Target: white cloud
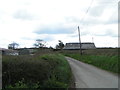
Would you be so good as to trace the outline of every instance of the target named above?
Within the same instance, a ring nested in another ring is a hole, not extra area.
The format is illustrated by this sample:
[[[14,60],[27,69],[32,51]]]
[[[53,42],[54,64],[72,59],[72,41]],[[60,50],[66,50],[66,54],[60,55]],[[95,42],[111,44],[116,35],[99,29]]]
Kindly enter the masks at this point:
[[[108,46],[112,46],[112,47],[116,46],[116,43],[112,43],[117,40],[117,36],[118,30],[117,21],[118,17],[117,2],[119,0],[93,0],[93,2],[87,14],[86,15],[86,10],[87,10],[92,0],[1,0],[0,3],[0,34],[1,32],[0,39],[0,47],[5,47],[6,49],[8,44],[14,41],[21,44],[19,45],[22,47],[32,47],[33,43],[34,43],[35,39],[40,38],[45,40],[48,42],[48,46],[55,46],[58,42],[58,40],[62,40],[64,43],[71,42],[78,42],[78,36],[77,27],[79,24],[81,31],[81,37],[83,42],[91,42],[91,39],[93,36],[98,38],[95,39],[96,46],[104,46],[102,47]],[[43,31],[48,33],[34,33],[34,32],[39,29],[39,31],[45,30]],[[103,37],[104,38],[108,39],[108,42],[103,41]],[[50,34],[49,34],[51,30],[55,32]],[[61,31],[61,28],[64,29],[64,31]],[[75,31],[71,33],[68,33],[72,31]],[[84,18],[83,22],[81,19]],[[48,30],[44,29],[46,28],[50,30]]]
[[[113,46],[114,47],[118,47],[118,38],[115,38],[107,36],[102,37],[96,36],[95,38],[94,36],[94,41],[97,47],[102,47],[100,46],[105,47],[105,46],[109,47]]]
[[[34,18],[31,14],[24,10],[20,10],[16,12],[14,16],[14,18],[19,19],[28,20],[32,20]]]

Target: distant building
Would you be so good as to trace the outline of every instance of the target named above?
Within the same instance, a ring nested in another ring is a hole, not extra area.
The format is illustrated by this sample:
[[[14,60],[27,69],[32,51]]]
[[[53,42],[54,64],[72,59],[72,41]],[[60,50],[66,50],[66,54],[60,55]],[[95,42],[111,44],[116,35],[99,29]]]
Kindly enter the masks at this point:
[[[21,49],[17,51],[19,51],[19,55],[29,55],[30,54],[29,50],[25,48],[26,49]]]
[[[65,47],[62,49],[67,50],[75,50],[80,49],[80,43],[66,43]],[[88,42],[86,43],[81,43],[81,49],[96,49],[95,44],[93,43]]]
[[[19,55],[19,52],[15,50],[9,49],[0,48],[0,53],[3,55]]]
[[[37,50],[34,48],[17,48],[19,49],[15,49],[19,52],[19,55],[28,55],[32,54]]]
[[[43,48],[22,48],[16,49],[19,53],[19,55],[32,55],[37,52],[40,51],[41,52],[46,51],[46,53],[49,49],[50,51],[50,49],[46,47],[41,47]]]

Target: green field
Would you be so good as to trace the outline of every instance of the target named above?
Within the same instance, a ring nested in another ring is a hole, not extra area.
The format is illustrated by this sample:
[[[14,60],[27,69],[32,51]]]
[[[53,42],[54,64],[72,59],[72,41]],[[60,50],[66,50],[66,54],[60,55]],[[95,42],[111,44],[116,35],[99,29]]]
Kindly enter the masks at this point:
[[[2,75],[3,73],[3,88],[39,88],[67,88],[69,87],[71,83],[70,83],[72,79],[71,80],[72,75],[71,70],[68,63],[65,59],[63,55],[57,54],[48,54],[44,55],[41,56],[39,55],[29,56],[31,55],[15,56],[3,56],[2,69],[3,67]]]
[[[81,56],[79,51],[64,51],[64,55],[67,56],[71,57],[86,63],[91,64],[98,67],[102,69],[108,70],[108,71],[116,73],[120,73],[120,69],[118,67],[118,49],[96,49],[92,50],[83,50],[83,55]]]

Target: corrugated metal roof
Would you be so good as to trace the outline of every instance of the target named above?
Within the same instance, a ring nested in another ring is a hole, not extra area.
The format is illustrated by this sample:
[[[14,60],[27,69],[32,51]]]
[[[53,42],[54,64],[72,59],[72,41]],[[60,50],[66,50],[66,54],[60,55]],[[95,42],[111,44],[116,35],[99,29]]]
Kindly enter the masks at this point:
[[[65,47],[62,49],[80,49],[80,43],[66,43]],[[84,42],[86,43],[81,43],[81,48],[84,49],[95,49],[96,48],[94,43],[88,42]]]
[[[1,48],[0,48],[1,51],[5,51],[12,52],[19,52],[16,50],[9,49]]]

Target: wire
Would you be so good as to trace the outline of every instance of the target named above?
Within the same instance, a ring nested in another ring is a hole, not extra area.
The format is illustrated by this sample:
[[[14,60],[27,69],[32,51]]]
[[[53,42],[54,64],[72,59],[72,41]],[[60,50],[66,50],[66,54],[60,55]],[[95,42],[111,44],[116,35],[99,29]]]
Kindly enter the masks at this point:
[[[81,20],[81,22],[83,22],[85,18],[91,7],[94,0],[92,0],[84,16]]]
[[[81,22],[83,22],[85,18],[91,7],[94,1],[95,0],[92,0],[88,8],[89,9],[87,9],[85,14],[81,20]],[[108,2],[110,1],[107,2],[101,2],[101,4],[106,4],[107,3],[108,6],[108,3],[111,4],[113,4],[113,2]],[[120,0],[116,0],[115,5],[117,2],[118,4]]]

